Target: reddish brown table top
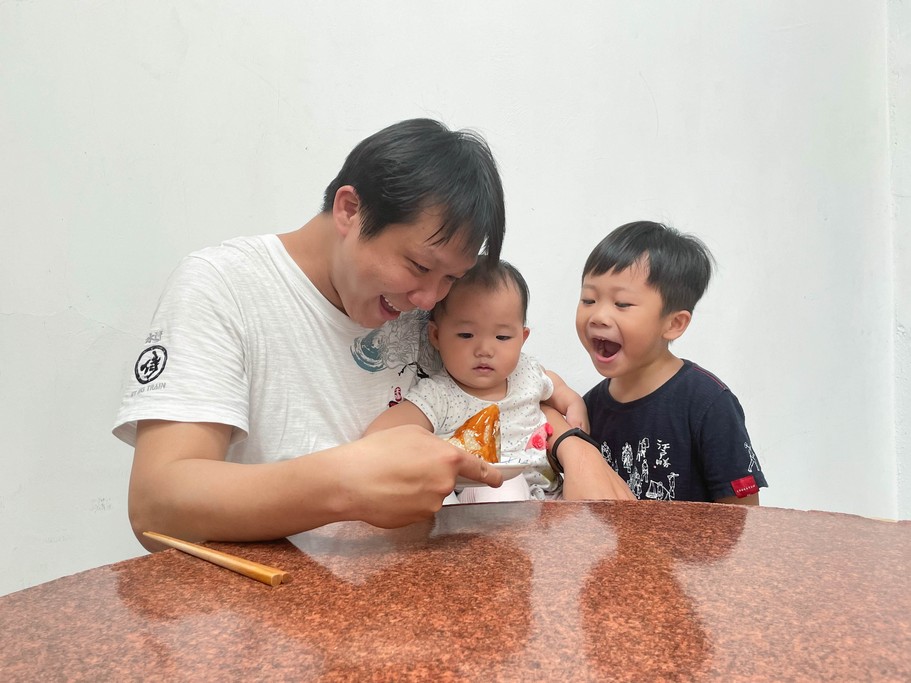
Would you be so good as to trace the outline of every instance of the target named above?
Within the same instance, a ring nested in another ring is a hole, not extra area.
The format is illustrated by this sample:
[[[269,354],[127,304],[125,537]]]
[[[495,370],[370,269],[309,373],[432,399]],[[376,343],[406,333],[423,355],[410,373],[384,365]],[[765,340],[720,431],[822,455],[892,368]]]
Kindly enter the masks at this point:
[[[291,572],[292,582],[273,588],[172,550],[87,571],[0,598],[0,676],[4,680],[418,680],[911,680],[911,522],[892,523],[829,513],[666,502],[545,503],[530,502],[444,507],[434,522],[388,532],[357,523],[338,524],[275,543],[210,545]]]

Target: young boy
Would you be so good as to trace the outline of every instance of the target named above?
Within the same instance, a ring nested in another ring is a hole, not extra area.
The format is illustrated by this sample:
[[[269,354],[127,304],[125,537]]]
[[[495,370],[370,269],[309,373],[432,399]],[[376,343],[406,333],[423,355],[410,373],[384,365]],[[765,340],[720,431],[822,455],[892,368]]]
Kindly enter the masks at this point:
[[[543,401],[569,416],[569,421],[579,425],[585,408],[582,399],[553,373],[546,373],[536,360],[521,351],[530,331],[525,325],[528,300],[528,287],[522,275],[511,264],[481,256],[475,267],[454,283],[447,297],[435,306],[428,324],[428,340],[439,353],[443,368],[418,382],[406,395],[404,400],[383,413],[368,428],[367,433],[405,423],[418,424],[446,439],[468,418],[492,403],[497,403],[501,413],[501,462],[528,464],[525,476],[506,481],[501,489],[469,488],[458,495],[461,502],[538,499],[559,487],[559,479],[547,463],[546,449],[551,430],[539,404]]]
[[[737,399],[723,382],[696,364],[676,357],[668,345],[683,334],[691,321],[693,309],[707,287],[712,273],[712,257],[702,241],[657,223],[640,221],[618,227],[596,246],[585,263],[576,320],[577,333],[598,372],[607,378],[584,395],[591,425],[591,433],[609,464],[624,478],[637,498],[648,499],[759,504],[759,488],[767,485],[746,430],[744,413]]]

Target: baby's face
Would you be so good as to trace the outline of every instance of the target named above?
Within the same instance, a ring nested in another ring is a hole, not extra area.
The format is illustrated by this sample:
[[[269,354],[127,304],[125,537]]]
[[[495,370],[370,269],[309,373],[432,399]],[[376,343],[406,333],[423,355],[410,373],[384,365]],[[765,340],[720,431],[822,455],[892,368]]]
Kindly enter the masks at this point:
[[[487,400],[499,400],[506,395],[508,377],[516,368],[523,345],[528,335],[528,330],[524,325],[520,295],[513,284],[490,291],[474,286],[457,287],[447,299],[445,309],[429,327],[430,341],[439,352],[447,372],[462,389],[473,396]]]

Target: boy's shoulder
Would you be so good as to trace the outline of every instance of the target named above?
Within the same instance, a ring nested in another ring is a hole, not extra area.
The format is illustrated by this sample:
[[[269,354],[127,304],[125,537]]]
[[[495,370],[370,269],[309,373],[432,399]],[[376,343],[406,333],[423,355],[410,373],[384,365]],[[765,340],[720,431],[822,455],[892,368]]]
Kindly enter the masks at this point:
[[[683,364],[676,374],[656,390],[642,398],[625,405],[632,406],[663,400],[669,400],[674,403],[711,400],[719,394],[730,391],[729,387],[716,375],[695,363],[686,359],[682,359]],[[605,379],[597,384],[584,395],[586,402],[593,400],[614,402],[609,391],[611,379]]]
[[[684,364],[675,376],[654,394],[662,394],[663,398],[679,406],[688,405],[688,412],[695,411],[699,413],[706,409],[717,401],[722,394],[733,395],[728,385],[716,375],[690,360],[683,359]]]
[[[729,387],[719,378],[711,372],[691,361],[683,359],[684,364],[678,374],[683,380],[697,387],[716,392],[730,391]]]

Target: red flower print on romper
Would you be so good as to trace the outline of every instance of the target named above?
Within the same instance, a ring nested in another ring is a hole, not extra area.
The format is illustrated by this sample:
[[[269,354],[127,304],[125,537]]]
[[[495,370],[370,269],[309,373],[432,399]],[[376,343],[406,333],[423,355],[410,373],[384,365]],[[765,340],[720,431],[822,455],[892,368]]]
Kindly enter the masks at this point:
[[[527,450],[531,449],[542,450],[546,450],[547,439],[553,434],[553,429],[549,423],[545,423],[534,432],[530,438],[525,448]]]

